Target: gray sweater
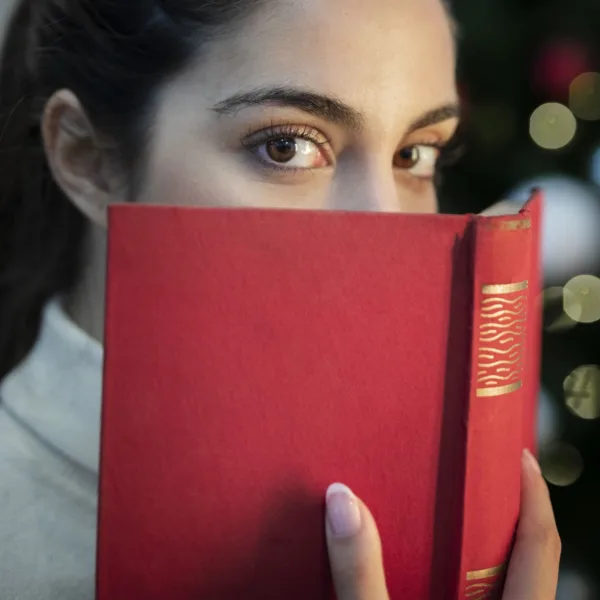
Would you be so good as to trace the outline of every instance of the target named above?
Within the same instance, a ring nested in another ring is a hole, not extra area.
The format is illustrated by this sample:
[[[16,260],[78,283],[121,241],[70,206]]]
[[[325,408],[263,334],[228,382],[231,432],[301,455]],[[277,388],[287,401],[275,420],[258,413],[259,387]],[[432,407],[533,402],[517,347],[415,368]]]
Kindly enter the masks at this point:
[[[57,301],[46,308],[41,336],[33,351],[22,365],[5,379],[0,389],[0,600],[94,600],[96,524],[102,360],[102,347],[75,326],[62,311]]]

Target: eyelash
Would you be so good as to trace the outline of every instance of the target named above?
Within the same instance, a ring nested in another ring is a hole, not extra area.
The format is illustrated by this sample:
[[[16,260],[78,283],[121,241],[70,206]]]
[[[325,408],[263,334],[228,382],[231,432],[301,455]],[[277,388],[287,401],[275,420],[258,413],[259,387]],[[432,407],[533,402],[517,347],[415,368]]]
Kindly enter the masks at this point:
[[[436,187],[441,186],[443,178],[444,170],[457,164],[464,155],[466,151],[466,143],[464,137],[464,132],[460,126],[452,138],[440,148],[440,155],[436,167],[434,179],[434,183]]]
[[[289,174],[309,170],[301,167],[278,166],[277,164],[264,161],[259,158],[256,151],[264,144],[272,140],[280,138],[300,138],[314,143],[319,149],[324,150],[326,155],[330,158],[329,141],[324,135],[314,128],[306,125],[286,124],[273,124],[265,128],[248,134],[242,141],[242,145],[251,152],[258,158],[263,166],[274,171],[285,172]]]
[[[329,148],[329,142],[324,134],[312,127],[304,125],[288,124],[273,124],[258,131],[250,132],[242,141],[243,146],[257,157],[265,168],[275,171],[291,174],[297,172],[310,170],[302,167],[279,166],[274,163],[267,162],[259,158],[256,151],[264,144],[274,139],[281,138],[300,138],[312,142],[321,150]],[[463,154],[464,147],[462,138],[457,134],[449,141],[444,143],[418,142],[411,143],[409,147],[424,146],[435,148],[439,153],[435,175],[433,179],[437,185],[440,175],[439,171],[456,163]],[[326,155],[332,153],[325,151]]]

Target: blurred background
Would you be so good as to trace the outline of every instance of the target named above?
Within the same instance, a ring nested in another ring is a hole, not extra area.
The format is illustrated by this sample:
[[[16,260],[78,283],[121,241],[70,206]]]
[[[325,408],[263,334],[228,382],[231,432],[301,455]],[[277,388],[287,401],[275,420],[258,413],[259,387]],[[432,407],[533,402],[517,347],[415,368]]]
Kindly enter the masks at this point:
[[[600,0],[453,0],[453,8],[459,27],[459,83],[465,109],[464,153],[460,161],[445,172],[441,184],[441,203],[446,212],[478,212],[500,201],[523,202],[533,186],[544,188],[546,199],[544,230],[545,320],[542,384],[539,427],[541,464],[550,489],[563,544],[563,555],[558,600],[600,600],[600,137]]]
[[[539,429],[542,468],[549,484],[564,548],[558,600],[600,600],[600,73],[600,0],[453,0],[453,8],[459,27],[459,83],[465,109],[464,154],[458,164],[445,171],[441,185],[441,205],[446,212],[479,212],[504,199],[518,207],[534,185],[543,188],[547,196],[544,228],[545,314],[544,347]],[[13,1],[0,0],[0,35]]]

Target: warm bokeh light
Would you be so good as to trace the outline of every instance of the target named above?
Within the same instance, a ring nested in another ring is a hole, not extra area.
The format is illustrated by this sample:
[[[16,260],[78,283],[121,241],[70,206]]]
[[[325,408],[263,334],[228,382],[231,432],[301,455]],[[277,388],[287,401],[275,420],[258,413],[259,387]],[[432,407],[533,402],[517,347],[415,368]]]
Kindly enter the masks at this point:
[[[552,150],[556,150],[564,147],[572,141],[575,135],[577,128],[577,123],[575,117],[569,108],[559,103],[547,103],[538,107],[532,114],[530,120],[530,136],[537,145],[545,149]]]
[[[535,53],[533,62],[532,83],[537,92],[548,98],[562,98],[568,93],[569,85],[579,74],[592,70],[591,52],[587,46],[576,40],[555,38],[547,40]]]
[[[582,74],[575,78],[571,84],[569,92],[569,107],[573,114],[580,119],[590,121],[600,120],[600,74],[596,72],[589,72]]]
[[[563,385],[566,405],[575,415],[584,419],[596,419],[600,417],[600,368],[596,365],[584,365],[575,369],[565,380]]]
[[[570,314],[581,315],[582,310],[580,305],[577,304],[577,298],[569,291],[557,286],[546,289],[543,294],[544,320],[544,327],[547,332],[552,333],[562,333],[574,328],[579,321],[569,316],[565,310],[565,306],[568,305]]]
[[[591,323],[600,320],[600,279],[591,275],[581,275],[573,278],[565,285],[564,306],[565,313],[572,319],[580,323]]]
[[[551,444],[541,452],[540,461],[543,474],[546,480],[553,485],[564,487],[574,484],[579,479],[582,474],[584,466],[583,459],[579,451],[574,447],[569,444],[562,442],[556,442]]]
[[[544,279],[548,285],[563,285],[573,277],[582,273],[595,273],[600,266],[600,207],[598,187],[574,178],[556,174],[537,177],[527,180],[509,192],[506,197],[522,204],[527,201],[533,188],[541,189],[544,197],[542,250]]]
[[[563,568],[560,573],[560,577],[556,596],[556,600],[597,600],[597,594],[594,586],[587,576],[568,568]]]

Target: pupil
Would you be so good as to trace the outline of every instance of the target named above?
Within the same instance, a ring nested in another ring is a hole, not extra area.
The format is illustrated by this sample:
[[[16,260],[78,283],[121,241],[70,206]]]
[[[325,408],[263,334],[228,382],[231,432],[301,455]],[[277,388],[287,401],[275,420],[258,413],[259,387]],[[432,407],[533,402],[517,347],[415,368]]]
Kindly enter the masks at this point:
[[[399,166],[403,168],[410,168],[414,166],[418,163],[419,159],[419,152],[417,147],[413,146],[414,147],[405,148],[400,151],[398,155],[398,161],[400,164]]]
[[[276,162],[284,163],[290,161],[295,157],[297,150],[297,144],[293,138],[280,138],[280,139],[269,141],[267,144],[267,153],[270,158]]]

